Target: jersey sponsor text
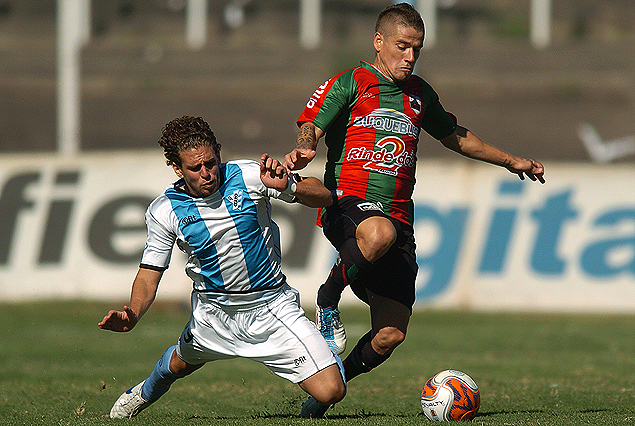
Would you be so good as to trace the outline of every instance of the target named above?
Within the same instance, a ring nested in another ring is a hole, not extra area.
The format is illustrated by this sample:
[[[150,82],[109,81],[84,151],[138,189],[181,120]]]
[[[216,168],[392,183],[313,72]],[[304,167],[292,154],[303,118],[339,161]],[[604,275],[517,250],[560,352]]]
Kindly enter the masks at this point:
[[[378,108],[371,113],[365,116],[356,118],[353,123],[353,126],[360,126],[409,136],[416,139],[418,137],[419,129],[412,122],[406,114],[390,109]]]

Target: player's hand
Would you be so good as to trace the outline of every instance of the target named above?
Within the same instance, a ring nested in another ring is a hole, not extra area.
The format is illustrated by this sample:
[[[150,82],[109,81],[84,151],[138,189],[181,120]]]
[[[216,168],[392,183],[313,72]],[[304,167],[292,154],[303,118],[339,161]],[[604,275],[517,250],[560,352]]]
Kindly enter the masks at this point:
[[[287,188],[288,182],[288,172],[284,165],[277,160],[271,157],[267,153],[261,154],[260,171],[260,176],[261,180],[265,186],[281,191],[283,191]]]
[[[138,317],[134,311],[127,306],[124,306],[123,311],[110,310],[98,325],[101,329],[119,332],[126,332],[132,330],[138,321]]]
[[[285,156],[284,166],[289,170],[299,170],[304,168],[310,162],[311,162],[316,155],[316,150],[306,148],[302,149],[296,148],[286,155]]]
[[[526,175],[530,180],[535,181],[537,180],[541,183],[545,184],[544,173],[544,166],[540,163],[532,159],[517,158],[517,161],[507,167],[509,171],[518,175],[521,180],[525,180],[524,179]]]

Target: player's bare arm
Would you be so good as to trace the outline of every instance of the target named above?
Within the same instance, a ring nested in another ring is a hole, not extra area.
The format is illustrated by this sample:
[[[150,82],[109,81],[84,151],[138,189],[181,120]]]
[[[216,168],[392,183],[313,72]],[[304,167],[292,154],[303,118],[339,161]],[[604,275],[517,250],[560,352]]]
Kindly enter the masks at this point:
[[[132,330],[141,318],[148,310],[155,298],[159,282],[163,272],[144,268],[140,268],[133,282],[129,306],[125,305],[122,311],[110,310],[98,325],[102,329],[120,332],[126,332]]]
[[[308,122],[302,124],[299,131],[298,136],[296,143],[296,148],[301,149],[307,149],[316,150],[318,141],[322,136],[324,132],[312,123]]]
[[[486,143],[477,136],[464,127],[458,126],[456,132],[449,136],[441,140],[441,143],[448,148],[460,154],[473,159],[479,160],[507,168],[511,172],[518,175],[522,181],[527,176],[530,180],[544,183],[544,166],[540,163],[534,160],[515,156],[508,153]]]
[[[290,170],[299,170],[303,168],[315,157],[318,140],[323,136],[324,132],[312,123],[309,122],[301,124],[296,142],[296,147],[289,153],[285,157],[285,166]]]
[[[289,175],[287,169],[277,160],[265,153],[261,155],[260,171],[261,181],[267,186],[282,191],[289,190],[293,192],[298,202],[309,207],[325,207],[332,204],[333,200],[331,191],[326,188],[320,180],[314,177],[303,177],[298,175],[292,183],[294,183],[293,189],[289,189]]]
[[[314,208],[330,206],[333,202],[333,196],[330,190],[327,189],[320,180],[314,177],[300,177],[300,181],[297,184],[295,195],[298,201],[303,205]]]

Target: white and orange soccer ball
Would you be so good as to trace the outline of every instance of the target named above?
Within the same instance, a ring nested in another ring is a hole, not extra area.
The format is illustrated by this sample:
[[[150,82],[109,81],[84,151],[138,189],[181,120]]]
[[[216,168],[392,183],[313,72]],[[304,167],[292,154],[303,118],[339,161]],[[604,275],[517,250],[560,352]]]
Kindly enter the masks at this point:
[[[429,420],[436,421],[460,421],[473,419],[476,415],[480,406],[480,395],[478,387],[474,380],[469,376],[462,372],[454,370],[444,370],[431,377],[426,383],[423,388],[421,396],[421,403],[424,414]]]

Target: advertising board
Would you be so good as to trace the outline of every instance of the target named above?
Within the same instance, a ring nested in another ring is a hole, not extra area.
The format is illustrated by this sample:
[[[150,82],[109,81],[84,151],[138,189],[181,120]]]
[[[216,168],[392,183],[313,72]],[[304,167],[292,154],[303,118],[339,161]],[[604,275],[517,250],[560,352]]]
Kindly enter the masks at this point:
[[[632,165],[546,164],[546,185],[522,180],[498,167],[461,159],[451,162],[419,160],[415,197],[415,230],[419,271],[417,286],[417,305],[492,310],[630,312],[635,311],[635,169]],[[16,301],[59,298],[70,299],[127,300],[145,241],[144,213],[148,203],[176,178],[171,168],[166,167],[160,152],[86,153],[72,159],[46,156],[3,156],[0,174],[0,301]],[[315,209],[273,201],[273,216],[282,231],[283,269],[291,285],[301,291],[303,304],[312,304],[316,290],[328,274],[336,254],[315,224]],[[175,249],[171,266],[162,279],[158,298],[188,300],[191,285],[183,271],[185,257]],[[320,177],[320,162],[304,173]],[[350,291],[346,291],[342,303],[358,303]]]

